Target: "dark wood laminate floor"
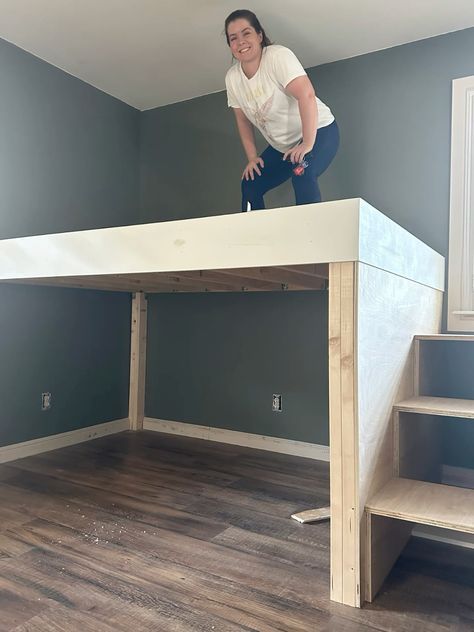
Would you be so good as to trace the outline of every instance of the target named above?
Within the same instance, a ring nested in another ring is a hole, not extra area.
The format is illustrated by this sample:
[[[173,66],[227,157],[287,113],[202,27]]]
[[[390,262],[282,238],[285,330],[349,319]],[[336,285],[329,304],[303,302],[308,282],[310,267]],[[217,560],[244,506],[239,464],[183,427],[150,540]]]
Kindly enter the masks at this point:
[[[255,630],[261,632],[330,630],[336,632],[474,630],[474,551],[413,540],[397,564],[375,603],[359,611],[329,601],[329,524],[300,525],[288,517],[293,511],[328,504],[328,465],[309,460],[190,439],[144,432],[139,434],[124,433],[0,466],[0,630],[20,632],[93,631],[233,632]]]

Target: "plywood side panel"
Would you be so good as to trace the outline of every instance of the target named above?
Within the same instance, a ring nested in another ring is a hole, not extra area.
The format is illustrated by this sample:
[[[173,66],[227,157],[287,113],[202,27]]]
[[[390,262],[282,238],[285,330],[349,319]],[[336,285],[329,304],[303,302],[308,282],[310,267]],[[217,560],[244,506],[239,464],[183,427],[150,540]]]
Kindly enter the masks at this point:
[[[372,602],[378,590],[393,566],[409,539],[414,525],[408,522],[373,515],[366,512],[365,516],[366,524],[366,544],[364,548],[367,552],[365,576],[367,580],[365,591],[365,597],[366,601]]]
[[[141,292],[137,292],[132,298],[131,331],[130,371],[129,412],[130,430],[141,430],[143,426],[145,399],[146,348],[147,332],[147,300],[145,295]]]
[[[402,277],[439,290],[444,290],[444,281],[445,267],[444,258],[430,247],[366,202],[361,199],[360,216],[360,236],[359,261]]]
[[[393,476],[394,464],[394,453],[392,419],[393,404],[414,395],[414,348],[413,339],[416,334],[431,334],[439,331],[441,320],[442,292],[365,264],[358,263],[358,326],[357,331],[359,447],[359,489],[358,508],[361,516],[368,498],[378,491]],[[361,532],[361,537],[367,542],[366,534]],[[362,522],[362,531],[366,526]]]
[[[358,369],[360,460],[360,505],[362,509],[368,496],[373,494],[391,478],[393,453],[391,423],[393,404],[413,396],[414,390],[413,336],[421,332],[432,333],[439,331],[441,320],[442,293],[408,280],[364,264],[358,264],[359,272],[358,295],[358,308],[359,316],[357,337],[358,345]]]

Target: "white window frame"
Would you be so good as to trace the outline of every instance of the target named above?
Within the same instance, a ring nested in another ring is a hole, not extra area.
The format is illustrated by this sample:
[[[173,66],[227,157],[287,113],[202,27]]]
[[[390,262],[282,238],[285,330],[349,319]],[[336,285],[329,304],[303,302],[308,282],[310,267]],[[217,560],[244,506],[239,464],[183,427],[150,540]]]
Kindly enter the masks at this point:
[[[449,263],[448,288],[448,332],[474,332],[474,170],[474,75],[454,80],[452,94],[451,172],[450,203]]]

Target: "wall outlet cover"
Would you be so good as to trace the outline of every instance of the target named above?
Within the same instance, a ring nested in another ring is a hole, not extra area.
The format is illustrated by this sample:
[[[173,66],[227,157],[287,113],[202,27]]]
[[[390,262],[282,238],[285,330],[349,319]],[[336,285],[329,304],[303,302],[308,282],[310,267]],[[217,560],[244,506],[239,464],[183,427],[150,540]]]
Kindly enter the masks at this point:
[[[280,394],[273,394],[272,397],[272,411],[277,412],[281,412],[282,410],[282,395]]]
[[[43,392],[45,393],[42,393],[41,402],[41,408],[44,412],[45,411],[50,409],[52,404],[52,398],[51,393],[47,392]]]

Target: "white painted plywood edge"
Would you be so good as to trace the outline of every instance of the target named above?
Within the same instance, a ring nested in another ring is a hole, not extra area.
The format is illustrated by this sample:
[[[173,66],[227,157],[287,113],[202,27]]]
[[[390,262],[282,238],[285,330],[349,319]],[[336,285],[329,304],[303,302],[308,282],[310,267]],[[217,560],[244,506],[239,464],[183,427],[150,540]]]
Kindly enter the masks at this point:
[[[192,219],[19,238],[0,241],[0,279],[33,279],[60,276],[75,276],[217,269],[305,264],[356,260],[358,250],[358,228],[360,199],[345,200],[252,212]]]
[[[254,434],[182,422],[145,417],[142,429],[208,440],[221,443],[264,450],[285,454],[329,462],[329,447],[322,445]]]
[[[94,439],[112,434],[115,434],[129,429],[129,419],[125,418],[95,425],[46,437],[39,438],[23,442],[0,447],[0,463],[4,463],[68,446],[77,444]]]
[[[367,264],[438,290],[444,291],[445,262],[444,257],[382,213],[363,200],[360,200],[359,249],[358,260]]]

